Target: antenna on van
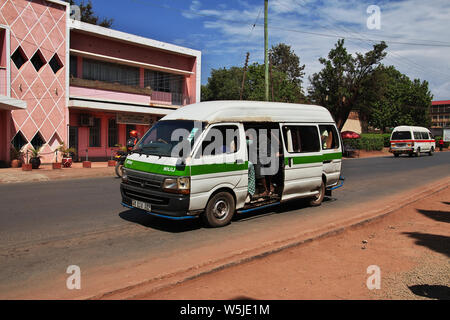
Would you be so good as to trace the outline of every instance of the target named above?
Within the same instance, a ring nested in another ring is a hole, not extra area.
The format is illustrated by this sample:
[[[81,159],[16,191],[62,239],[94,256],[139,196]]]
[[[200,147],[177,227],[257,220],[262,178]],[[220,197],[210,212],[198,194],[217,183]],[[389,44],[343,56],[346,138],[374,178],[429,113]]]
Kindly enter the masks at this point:
[[[248,66],[249,54],[251,53],[247,52],[246,57],[245,63],[244,65],[243,76],[240,95],[240,100],[242,100],[244,87],[245,80],[247,68]]]

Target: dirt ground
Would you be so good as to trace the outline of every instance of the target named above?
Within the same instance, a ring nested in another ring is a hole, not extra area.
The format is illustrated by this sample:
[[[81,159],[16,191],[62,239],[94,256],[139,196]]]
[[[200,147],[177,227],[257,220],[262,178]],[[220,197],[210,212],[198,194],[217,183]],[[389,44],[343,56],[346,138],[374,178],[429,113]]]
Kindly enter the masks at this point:
[[[236,266],[202,276],[174,286],[141,297],[145,299],[318,299],[450,299],[450,187],[398,210],[379,220],[346,231],[337,235],[314,241]],[[369,290],[366,283],[373,274],[366,271],[371,264],[380,267],[380,289]]]

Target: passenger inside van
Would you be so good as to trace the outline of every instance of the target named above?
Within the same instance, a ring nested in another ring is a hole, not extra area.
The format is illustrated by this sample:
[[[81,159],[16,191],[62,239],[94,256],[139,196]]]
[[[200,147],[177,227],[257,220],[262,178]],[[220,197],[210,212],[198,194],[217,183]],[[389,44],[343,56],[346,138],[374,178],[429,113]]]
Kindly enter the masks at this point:
[[[254,173],[255,193],[258,185],[262,188],[261,193],[256,195],[260,197],[269,197],[275,194],[275,181],[274,176],[279,175],[280,161],[280,151],[282,146],[279,137],[276,137],[273,131],[266,127],[254,127],[255,131],[259,138],[255,138],[252,133],[249,133],[248,138],[248,151],[250,155],[250,145],[253,143],[257,143],[256,148],[252,150],[257,152],[256,163],[252,163],[249,156],[249,191],[250,189],[251,179],[253,179],[253,175]],[[268,174],[268,168],[273,165],[275,165],[272,161],[279,162],[277,163],[278,171],[272,174]],[[271,162],[267,163],[261,159],[261,155],[265,155],[271,159]],[[262,140],[260,136],[261,132],[267,133],[267,137]],[[278,146],[278,150],[274,150],[274,145]],[[261,131],[260,129],[266,129]]]

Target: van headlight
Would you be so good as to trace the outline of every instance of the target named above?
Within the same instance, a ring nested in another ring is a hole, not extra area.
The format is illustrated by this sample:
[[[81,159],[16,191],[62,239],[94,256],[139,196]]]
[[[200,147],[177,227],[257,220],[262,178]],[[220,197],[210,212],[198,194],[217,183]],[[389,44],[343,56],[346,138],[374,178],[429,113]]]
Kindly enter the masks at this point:
[[[122,176],[122,181],[123,183],[127,183],[128,182],[128,178],[126,169],[125,168],[121,169],[123,170],[122,173],[123,173]]]
[[[164,179],[162,187],[164,191],[175,193],[188,194],[190,193],[190,178],[188,177],[178,177],[174,178],[168,178]]]

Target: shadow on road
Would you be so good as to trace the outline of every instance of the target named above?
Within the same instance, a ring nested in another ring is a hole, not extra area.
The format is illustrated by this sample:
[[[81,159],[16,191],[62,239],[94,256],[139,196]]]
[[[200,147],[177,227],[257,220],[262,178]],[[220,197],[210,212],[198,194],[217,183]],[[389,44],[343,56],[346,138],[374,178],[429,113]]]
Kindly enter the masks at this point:
[[[421,296],[432,299],[446,300],[450,300],[450,289],[448,286],[440,285],[412,285],[414,286],[409,286],[409,290],[416,295]]]
[[[245,221],[265,217],[270,215],[279,214],[295,210],[297,210],[309,207],[308,201],[304,199],[298,199],[276,205],[254,210],[250,212],[240,213],[235,214],[233,221]],[[323,201],[326,202],[331,201],[335,201],[335,199],[325,197]]]
[[[429,210],[417,209],[418,212],[434,220],[441,222],[450,223],[450,212],[446,211],[439,211]]]
[[[448,257],[450,257],[450,237],[438,235],[430,234],[415,232],[405,232],[402,234],[406,234],[411,238],[417,239],[416,240],[415,244],[423,246],[428,248],[436,252],[444,254]]]
[[[130,209],[119,213],[120,218],[130,222],[136,223],[148,228],[151,228],[167,232],[178,233],[190,231],[202,228],[203,227],[201,219],[195,219],[181,220],[179,221],[156,217],[137,210]]]

